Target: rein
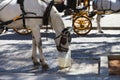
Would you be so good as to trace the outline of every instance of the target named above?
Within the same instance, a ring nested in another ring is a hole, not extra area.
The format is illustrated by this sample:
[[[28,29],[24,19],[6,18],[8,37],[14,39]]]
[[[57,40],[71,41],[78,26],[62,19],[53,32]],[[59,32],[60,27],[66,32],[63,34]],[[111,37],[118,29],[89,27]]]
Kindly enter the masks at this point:
[[[17,16],[11,20],[5,21],[6,22],[1,22],[0,25],[1,26],[7,25],[15,21],[23,19],[23,18],[20,14],[20,16]],[[43,16],[24,16],[24,18],[29,19],[31,18],[38,19],[43,18]]]

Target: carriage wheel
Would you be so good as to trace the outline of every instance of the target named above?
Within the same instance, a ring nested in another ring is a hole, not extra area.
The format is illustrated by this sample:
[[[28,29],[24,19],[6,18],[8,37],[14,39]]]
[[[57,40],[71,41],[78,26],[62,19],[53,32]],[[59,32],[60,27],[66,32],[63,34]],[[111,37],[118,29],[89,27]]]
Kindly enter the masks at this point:
[[[24,35],[30,34],[32,31],[29,29],[19,29],[15,28],[14,31],[15,31],[19,34]]]
[[[84,16],[79,16],[81,17],[77,17],[77,18],[73,20],[73,28],[75,33],[79,35],[85,35],[89,33],[92,28],[92,24],[90,19],[89,18]]]

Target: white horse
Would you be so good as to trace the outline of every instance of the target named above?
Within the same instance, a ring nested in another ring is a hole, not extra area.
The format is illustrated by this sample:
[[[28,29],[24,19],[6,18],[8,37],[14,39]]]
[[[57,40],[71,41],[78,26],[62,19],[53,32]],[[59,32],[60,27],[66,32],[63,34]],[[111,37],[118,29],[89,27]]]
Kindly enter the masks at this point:
[[[106,12],[110,12],[114,13],[115,12],[119,12],[120,10],[120,0],[93,0],[93,9],[96,10],[97,16],[96,21],[97,19],[97,29],[99,33],[103,33],[100,23],[100,22],[102,15],[106,14]]]
[[[45,69],[43,70],[49,69],[49,67],[45,60],[42,48],[42,43],[41,38],[40,29],[43,25],[43,19],[41,18],[26,18],[27,17],[34,17],[43,16],[47,6],[49,5],[42,0],[24,0],[24,9],[26,13],[29,12],[27,13],[29,14],[25,14],[24,18],[25,17],[25,22],[26,28],[28,28],[32,30],[32,58],[34,66],[39,66],[40,64],[42,65],[42,69]],[[70,34],[68,28],[65,28],[64,24],[61,18],[58,13],[58,12],[54,6],[52,6],[52,9],[50,11],[49,23],[50,23],[52,27],[55,31],[56,32],[56,36],[55,40],[56,46],[58,51],[67,52],[69,48],[70,40]],[[4,0],[4,2],[3,0],[1,4],[0,2],[0,20],[4,22],[12,19],[13,21],[12,23],[8,24],[7,23],[8,28],[24,28],[23,25],[23,19],[19,18],[19,15],[23,14],[22,13],[21,9],[20,8],[19,4],[17,4],[17,0]],[[40,54],[39,61],[37,61],[36,56],[36,51],[38,47],[38,49]]]

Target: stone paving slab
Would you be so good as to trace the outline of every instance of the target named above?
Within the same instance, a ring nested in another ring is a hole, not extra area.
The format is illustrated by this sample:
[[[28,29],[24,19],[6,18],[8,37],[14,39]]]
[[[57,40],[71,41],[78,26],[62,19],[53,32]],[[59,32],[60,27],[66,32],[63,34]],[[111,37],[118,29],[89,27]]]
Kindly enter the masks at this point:
[[[64,72],[68,75],[89,75],[87,74],[92,75],[99,75],[100,65],[100,60],[95,58],[94,58],[80,57],[78,58],[76,58],[72,60],[72,66],[69,68],[58,71],[60,72]]]

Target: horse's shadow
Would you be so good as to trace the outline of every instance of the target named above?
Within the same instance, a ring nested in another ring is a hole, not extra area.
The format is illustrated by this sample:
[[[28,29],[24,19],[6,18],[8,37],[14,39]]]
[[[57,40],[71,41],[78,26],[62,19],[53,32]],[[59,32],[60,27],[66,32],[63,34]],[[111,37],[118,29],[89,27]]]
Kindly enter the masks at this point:
[[[81,37],[79,38],[85,37],[89,38],[90,37],[120,37],[120,34],[104,34],[106,33],[101,34],[95,33],[90,33],[92,34],[83,35],[71,34],[72,38]]]
[[[0,40],[31,40],[32,38],[32,34],[23,35],[16,33],[12,31],[9,31],[13,33],[12,34],[8,34],[4,33],[4,35],[0,35]],[[41,32],[43,33],[40,33],[42,38],[45,38],[43,37],[48,38],[54,39],[55,37],[55,33],[53,32],[49,33],[45,32]]]
[[[78,46],[82,44],[89,44],[90,47],[91,44],[99,45],[97,46],[98,47],[83,48],[77,48],[71,51],[72,55],[72,58],[75,59],[81,57],[91,57],[100,58],[100,56],[107,55],[111,53],[112,46],[120,44],[120,42],[106,42],[108,41],[104,42],[93,42],[88,41],[86,42],[84,41],[80,42],[82,41],[77,42],[79,41],[75,42],[77,41],[72,41],[71,45],[74,44]],[[28,72],[39,73],[41,72],[42,74],[41,66],[39,69],[35,70],[34,71],[33,66],[34,65],[30,64],[29,65],[21,67],[15,69],[7,70],[3,68],[0,68],[0,72],[22,72],[20,73],[24,72]],[[96,37],[101,39],[102,36],[102,38],[104,37],[108,38],[112,37],[116,38],[116,41],[120,36],[120,34],[98,34],[92,33],[94,34],[89,34],[84,36],[80,36],[76,34],[71,34],[72,39],[79,38],[88,38],[88,39],[92,37],[92,38],[96,38]],[[25,35],[20,35],[16,33],[12,34],[10,34],[2,35],[0,36],[0,40],[31,40],[32,38],[31,34]],[[42,37],[44,37],[54,39],[55,35],[55,33],[54,32],[48,33],[41,32],[43,33],[41,33]],[[56,72],[58,71],[58,67],[56,65],[55,67],[50,69],[51,70],[46,72],[48,73]],[[95,54],[100,51],[101,51],[103,51],[99,54]],[[21,50],[22,48],[22,44],[20,48]],[[83,47],[87,47],[85,46],[80,46]],[[102,43],[102,45],[100,45],[98,44],[100,44]],[[48,57],[50,56],[45,55]],[[17,60],[16,58],[15,62]]]
[[[22,35],[15,33],[14,34],[10,34],[0,35],[0,40],[31,40],[32,38],[31,34],[26,35]]]
[[[15,32],[11,30],[10,32],[12,32],[12,34],[8,34],[0,35],[0,40],[31,40],[32,39],[32,35],[30,34],[25,35],[21,35],[17,33],[15,33]],[[85,35],[78,35],[72,32],[74,34],[71,34],[72,39],[73,38],[80,37],[80,38],[85,37],[89,37],[87,38],[92,37],[120,37],[120,34],[101,34],[93,33]],[[54,39],[55,37],[55,33],[53,32],[44,32],[46,31],[40,33],[42,38],[49,38]]]
[[[79,43],[78,41],[74,41],[70,44],[72,45],[72,44],[76,46],[76,49],[74,49],[71,51],[72,55],[73,60],[74,59],[79,58],[89,57],[87,58],[95,58],[100,59],[101,56],[106,56],[112,54],[120,54],[120,52],[116,52],[112,51],[114,45],[115,46],[119,46],[120,42],[119,43],[120,34],[107,34],[103,33],[105,34],[99,34],[93,33],[91,34],[90,34],[82,36],[74,34],[72,34],[72,37],[73,39],[78,38],[77,40],[79,40]],[[100,39],[97,43],[96,40],[94,41],[95,40],[91,41],[90,40],[86,41],[81,41],[81,39],[84,40],[81,38],[86,38],[85,40],[90,38],[94,39],[98,38],[96,39]],[[110,42],[112,41],[107,41],[111,38],[114,38],[114,41]],[[104,38],[109,38],[105,40],[104,39]],[[94,46],[96,47],[91,47]]]
[[[2,57],[2,59],[0,59],[1,60],[0,63],[1,67],[0,65],[0,72],[3,73],[34,73],[38,74],[45,73],[53,73],[58,71],[59,69],[57,65],[55,66],[51,66],[52,64],[49,65],[50,69],[46,71],[44,70],[42,70],[42,66],[41,65],[37,67],[35,67],[32,63],[32,61],[30,57],[26,58],[22,57],[24,58],[11,58],[10,56],[10,60],[8,57]]]

